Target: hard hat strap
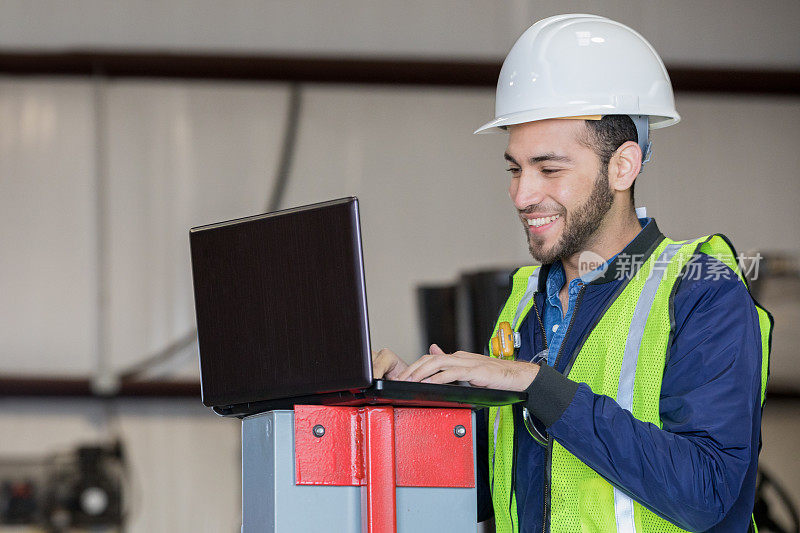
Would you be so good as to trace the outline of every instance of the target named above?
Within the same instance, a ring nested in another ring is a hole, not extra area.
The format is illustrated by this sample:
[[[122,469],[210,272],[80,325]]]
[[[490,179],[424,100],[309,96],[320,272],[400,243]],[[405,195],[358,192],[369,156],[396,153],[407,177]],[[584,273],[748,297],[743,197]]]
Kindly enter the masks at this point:
[[[642,166],[649,161],[652,151],[652,144],[649,139],[649,119],[648,115],[629,115],[633,121],[637,132],[638,143],[642,152]]]

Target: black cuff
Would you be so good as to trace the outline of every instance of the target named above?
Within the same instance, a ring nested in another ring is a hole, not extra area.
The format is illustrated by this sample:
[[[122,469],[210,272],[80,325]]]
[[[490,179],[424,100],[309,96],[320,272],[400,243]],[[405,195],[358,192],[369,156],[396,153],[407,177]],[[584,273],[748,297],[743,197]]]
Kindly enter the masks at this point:
[[[540,364],[540,368],[535,378],[526,391],[527,395],[526,407],[530,413],[541,421],[548,428],[559,419],[572,400],[578,388],[578,383],[571,380],[550,366]]]

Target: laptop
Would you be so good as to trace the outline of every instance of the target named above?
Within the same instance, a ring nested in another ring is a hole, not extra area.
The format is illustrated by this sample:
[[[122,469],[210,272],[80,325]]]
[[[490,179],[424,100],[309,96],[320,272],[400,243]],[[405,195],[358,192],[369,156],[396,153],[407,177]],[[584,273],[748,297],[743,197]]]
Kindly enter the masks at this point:
[[[290,408],[298,404],[349,405],[384,404],[430,406],[462,406],[481,407],[525,401],[525,393],[454,385],[427,384],[373,379],[358,199],[349,197],[190,229],[190,242],[200,361],[202,401],[220,415],[242,417],[273,409]]]

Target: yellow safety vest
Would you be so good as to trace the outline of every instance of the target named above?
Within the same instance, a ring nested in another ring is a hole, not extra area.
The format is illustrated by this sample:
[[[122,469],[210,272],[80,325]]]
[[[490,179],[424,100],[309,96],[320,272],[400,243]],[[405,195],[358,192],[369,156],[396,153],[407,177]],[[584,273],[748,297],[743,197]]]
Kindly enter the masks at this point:
[[[645,261],[603,315],[580,348],[568,373],[570,380],[586,383],[594,393],[611,396],[637,419],[663,427],[659,416],[659,398],[671,331],[670,300],[674,288],[688,264],[699,252],[711,255],[729,266],[746,285],[732,247],[723,235],[712,235],[689,241],[678,242],[665,238]],[[545,523],[550,522],[550,532],[615,532],[664,533],[684,531],[646,508],[613,486],[551,438],[548,448],[551,485],[545,487]],[[510,405],[489,410],[489,471],[497,533],[517,533],[519,529],[516,500],[513,488],[513,412]],[[496,335],[500,323],[507,321],[516,332],[533,305],[538,283],[539,267],[522,267],[513,276],[511,294],[501,313],[492,336]],[[762,342],[761,403],[765,398],[772,319],[769,314],[756,303]]]

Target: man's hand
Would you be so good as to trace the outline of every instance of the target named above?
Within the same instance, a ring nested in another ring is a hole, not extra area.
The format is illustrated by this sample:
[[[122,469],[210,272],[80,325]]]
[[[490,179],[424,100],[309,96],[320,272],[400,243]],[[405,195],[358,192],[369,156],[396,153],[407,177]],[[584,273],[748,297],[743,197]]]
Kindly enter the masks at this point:
[[[447,355],[435,343],[431,348],[431,353],[423,356],[404,370],[397,379],[408,381],[443,384],[459,381],[467,381],[473,386],[496,389],[516,391],[525,391],[538,373],[539,365],[526,362],[503,360],[461,351]]]
[[[395,353],[388,349],[384,348],[377,352],[372,350],[373,379],[380,379],[397,380],[400,374],[408,368],[408,365],[403,361]]]

